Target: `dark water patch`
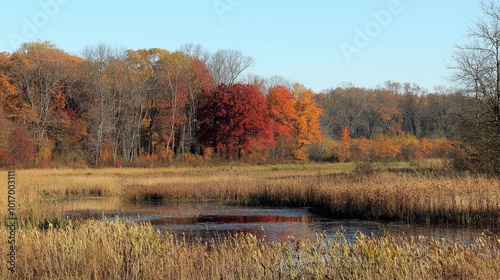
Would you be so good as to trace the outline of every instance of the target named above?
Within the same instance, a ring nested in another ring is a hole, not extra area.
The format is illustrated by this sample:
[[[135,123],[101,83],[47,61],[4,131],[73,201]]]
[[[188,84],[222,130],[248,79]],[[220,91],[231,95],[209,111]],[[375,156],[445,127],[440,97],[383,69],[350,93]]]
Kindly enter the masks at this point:
[[[91,209],[83,211],[73,211],[65,213],[68,218],[77,220],[90,219],[104,219],[112,221],[117,219],[151,223],[154,227],[163,232],[172,232],[179,238],[189,241],[202,241],[219,240],[239,234],[251,233],[266,242],[278,242],[287,240],[291,237],[298,239],[316,239],[320,234],[327,239],[337,238],[340,232],[348,242],[353,242],[358,234],[362,234],[370,236],[383,236],[387,234],[418,239],[419,236],[431,237],[437,239],[443,238],[469,244],[483,232],[477,229],[454,227],[436,227],[395,223],[382,223],[358,220],[346,220],[330,219],[313,212],[308,208],[274,208],[230,206],[213,203],[183,204],[168,204],[155,202],[150,204],[132,205],[121,205],[118,210],[108,210]]]

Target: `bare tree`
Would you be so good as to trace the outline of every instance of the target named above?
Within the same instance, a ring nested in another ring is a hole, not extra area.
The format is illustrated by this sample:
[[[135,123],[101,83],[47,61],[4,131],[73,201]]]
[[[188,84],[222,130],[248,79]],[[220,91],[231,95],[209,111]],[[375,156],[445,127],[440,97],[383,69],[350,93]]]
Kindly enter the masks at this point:
[[[245,56],[241,51],[235,50],[219,50],[213,54],[212,54],[208,62],[208,65],[211,72],[216,85],[225,84],[230,86],[235,83],[240,74],[252,65],[254,61],[253,57]]]
[[[111,153],[115,163],[121,146],[125,121],[125,104],[127,97],[125,93],[127,80],[124,74],[126,69],[125,60],[125,50],[114,49],[104,44],[100,44],[94,47],[88,46],[83,50],[83,56],[85,60],[84,73],[87,83],[86,89],[88,98],[87,110],[87,120],[89,127],[89,132],[87,136],[87,147],[91,153],[95,164],[100,164],[103,152]],[[103,147],[108,146],[106,151]]]
[[[112,128],[112,122],[111,107],[113,102],[110,98],[109,90],[105,82],[105,73],[108,67],[109,60],[112,55],[111,47],[103,44],[100,44],[94,47],[87,46],[83,52],[83,57],[86,61],[85,73],[88,79],[88,93],[90,101],[88,106],[87,119],[89,125],[88,144],[89,148],[93,155],[95,165],[100,163],[102,150],[105,139],[110,135]]]
[[[483,14],[467,32],[470,42],[456,46],[456,51],[453,56],[455,63],[451,68],[455,70],[454,81],[459,82],[472,97],[465,108],[468,112],[463,120],[462,138],[464,151],[469,159],[469,167],[473,166],[488,172],[500,173],[500,6],[493,1],[479,3]]]
[[[420,120],[421,117],[423,104],[424,104],[423,99],[425,99],[426,90],[422,88],[416,84],[405,83],[403,86],[404,93],[400,103],[400,108],[402,116],[402,127],[403,131],[409,132],[416,136],[421,136],[422,130]]]
[[[279,86],[283,86],[287,88],[287,89],[291,91],[294,83],[293,83],[289,80],[281,76],[277,75],[276,75],[266,78],[262,76],[255,74],[247,74],[243,80],[242,78],[242,82],[249,84],[253,84],[259,87],[260,90],[265,94],[267,94],[272,87]]]
[[[322,121],[323,125],[328,125],[328,129],[323,130],[332,136],[337,138],[340,137],[342,127],[349,127],[351,131],[351,137],[371,137],[372,132],[377,121],[374,114],[371,113],[369,101],[373,91],[362,88],[355,87],[343,88],[339,87],[330,91],[329,94],[325,96],[323,102],[324,111]]]
[[[436,86],[433,93],[427,94],[428,105],[425,111],[423,112],[428,123],[428,130],[430,130],[434,136],[443,137],[450,139],[454,138],[457,125],[457,117],[461,115],[460,105],[463,98],[462,94],[455,89],[442,86]]]

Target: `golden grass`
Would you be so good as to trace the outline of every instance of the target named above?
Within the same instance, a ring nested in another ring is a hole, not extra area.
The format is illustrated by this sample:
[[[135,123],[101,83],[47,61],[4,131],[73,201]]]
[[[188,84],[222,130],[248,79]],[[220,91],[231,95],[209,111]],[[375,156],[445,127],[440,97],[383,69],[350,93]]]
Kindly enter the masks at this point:
[[[346,170],[352,170],[352,166],[347,164],[330,165],[288,164],[287,165],[237,166],[223,166],[196,168],[186,167],[156,168],[152,169],[142,168],[71,169],[33,169],[16,171],[16,179],[17,183],[16,194],[18,210],[21,217],[31,215],[37,218],[44,218],[59,214],[63,211],[61,204],[65,204],[65,200],[86,197],[121,197],[139,185],[150,186],[157,186],[163,184],[185,184],[202,185],[206,182],[227,182],[236,178],[247,180],[266,179],[270,174],[279,173],[287,174],[292,173],[305,176],[310,173],[311,168],[321,170],[332,170],[328,172],[342,172]],[[7,171],[0,171],[0,184],[5,184],[5,188],[0,188],[0,196],[7,199]],[[0,204],[0,216],[5,217],[7,213],[6,199],[1,199]]]
[[[383,171],[367,176],[331,172],[327,170],[310,170],[306,172],[267,172],[254,177],[244,173],[237,173],[233,176],[208,177],[201,181],[194,180],[167,182],[156,184],[139,184],[130,186],[124,190],[123,196],[133,201],[156,199],[184,201],[216,200],[225,203],[232,203],[244,205],[265,206],[313,207],[331,217],[340,218],[352,218],[372,220],[389,220],[413,223],[465,225],[481,226],[496,230],[500,229],[500,183],[498,179],[467,175],[435,174],[429,172],[419,173],[398,173]]]
[[[370,175],[359,175],[366,168],[356,169],[353,164],[299,164],[294,165],[230,166],[193,168],[186,167],[147,169],[70,169],[20,170],[16,172],[17,188],[17,212],[21,225],[16,235],[17,249],[17,274],[9,274],[6,265],[0,265],[0,278],[29,279],[328,279],[495,279],[500,275],[500,238],[483,236],[470,246],[449,241],[436,241],[426,238],[415,240],[387,236],[379,238],[359,236],[353,244],[346,243],[341,235],[334,240],[301,241],[297,240],[281,243],[262,243],[255,236],[245,235],[206,244],[201,242],[193,244],[175,238],[170,234],[162,234],[148,224],[91,221],[76,223],[56,220],[67,211],[92,209],[115,210],[124,201],[152,199],[187,201],[209,200],[246,205],[307,206],[315,207],[331,217],[394,220],[421,223],[478,225],[492,229],[499,229],[500,180],[493,178],[463,174],[447,174],[443,171],[425,167],[396,164],[381,166]],[[0,199],[0,216],[6,217],[6,198]],[[7,182],[7,171],[0,173],[0,182]],[[7,198],[7,189],[0,187],[0,196]],[[7,227],[0,227],[0,236],[7,236]],[[6,255],[7,246],[0,246],[0,254]]]
[[[4,264],[0,266],[0,274],[3,279],[210,279],[452,279],[496,279],[500,273],[500,238],[481,236],[470,246],[448,241],[436,241],[422,237],[417,240],[396,238],[389,236],[376,238],[359,235],[354,243],[350,244],[340,234],[337,239],[327,240],[320,237],[315,241],[292,240],[280,243],[262,243],[253,235],[242,235],[214,242],[189,244],[181,240],[177,240],[170,234],[162,234],[150,225],[127,222],[105,222],[89,221],[75,228],[69,227],[42,231],[35,228],[19,230],[17,236],[18,247],[16,273],[12,275]],[[1,237],[8,233],[3,226],[0,230]]]

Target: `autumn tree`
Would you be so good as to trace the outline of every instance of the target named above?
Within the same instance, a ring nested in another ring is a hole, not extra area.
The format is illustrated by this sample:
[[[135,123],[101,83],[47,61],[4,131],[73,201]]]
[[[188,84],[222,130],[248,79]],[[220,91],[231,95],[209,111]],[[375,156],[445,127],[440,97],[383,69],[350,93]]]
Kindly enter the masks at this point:
[[[20,115],[19,95],[19,91],[15,84],[12,76],[11,78],[12,66],[11,59],[11,55],[7,53],[3,52],[0,55],[0,107],[3,107],[4,111],[6,115],[5,117],[9,116],[14,117]]]
[[[360,137],[359,139],[353,139],[352,141],[352,145],[350,145],[350,155],[352,160],[357,161],[370,161],[372,158],[372,145],[371,145],[373,141],[368,139],[364,137]]]
[[[31,137],[24,126],[16,126],[12,120],[14,119],[12,113],[10,116],[6,114],[4,108],[0,104],[0,126],[2,130],[0,134],[0,166],[8,165],[7,166],[20,164],[28,162],[34,158],[35,154],[34,146]],[[0,100],[7,99],[4,97],[9,97],[9,90],[0,80]]]
[[[9,164],[11,161],[9,155],[9,135],[14,126],[11,120],[9,120],[8,115],[12,115],[18,110],[16,94],[17,90],[10,80],[9,72],[10,54],[3,52],[0,55],[0,126],[2,129],[2,133],[0,133],[0,165]],[[10,114],[6,113],[7,110]]]
[[[341,144],[338,150],[338,154],[339,160],[343,162],[348,161],[351,159],[351,155],[350,151],[352,139],[351,136],[351,130],[349,127],[345,126],[341,128],[340,138],[341,142]]]
[[[461,147],[463,156],[458,159],[457,163],[460,167],[492,173],[500,173],[500,6],[493,1],[479,3],[483,14],[468,31],[467,35],[471,40],[467,43],[458,46],[454,56],[455,64],[452,68],[456,70],[454,79],[462,85],[471,98],[466,103],[464,109],[466,113],[462,122],[461,138],[462,142]]]
[[[201,86],[191,79],[199,74],[196,70],[197,65],[191,57],[180,51],[172,52],[165,50],[160,50],[158,59],[155,64],[155,68],[157,72],[156,78],[160,84],[156,94],[157,100],[153,108],[151,120],[155,127],[155,132],[159,137],[154,141],[158,143],[161,151],[162,157],[172,158],[174,154],[179,153],[184,154],[186,146],[186,139],[193,134],[196,110],[190,107],[197,104],[199,97],[197,96]],[[191,138],[187,140],[190,144],[195,141]]]
[[[143,49],[135,51],[128,49],[126,59],[126,72],[129,77],[127,87],[129,88],[125,92],[126,98],[124,104],[126,117],[124,120],[124,125],[120,128],[123,132],[122,142],[123,158],[128,161],[133,161],[136,156],[141,156],[145,147],[142,146],[143,133],[146,119],[151,116],[153,108],[164,101],[163,100],[170,97],[171,92],[166,86],[160,78],[164,70],[160,70],[162,62],[169,53],[168,51],[160,49]],[[168,73],[165,73],[165,79],[169,78]]]
[[[270,155],[275,159],[291,158],[306,159],[309,152],[314,152],[314,158],[322,159],[327,152],[331,160],[346,160],[350,157],[358,160],[379,159],[386,160],[418,158],[418,151],[425,155],[447,154],[442,151],[451,144],[443,140],[441,145],[429,145],[439,137],[455,138],[458,124],[464,124],[462,152],[469,160],[469,166],[475,166],[479,159],[486,161],[487,155],[495,156],[497,114],[495,78],[484,73],[495,73],[492,52],[477,49],[475,43],[460,50],[459,66],[471,66],[457,75],[468,86],[464,92],[445,88],[437,88],[431,94],[416,84],[389,82],[374,89],[357,87],[348,83],[316,95],[301,84],[293,84],[279,76],[268,78],[248,74],[245,81],[242,75],[253,63],[253,59],[236,50],[221,50],[211,55],[198,45],[186,45],[173,52],[158,48],[134,50],[116,50],[104,45],[86,48],[81,58],[68,54],[51,43],[38,41],[24,44],[12,54],[0,52],[0,124],[5,131],[0,138],[0,161],[18,162],[22,154],[30,158],[30,141],[34,149],[37,162],[84,160],[96,165],[147,160],[150,164],[157,159],[185,159],[186,153],[203,153],[203,147],[213,147],[219,155],[239,157],[248,154]],[[495,25],[479,25],[481,31],[493,35]],[[491,19],[498,13],[492,5],[483,5]],[[24,152],[20,147],[10,149],[15,138],[27,148]],[[472,144],[479,135],[482,141],[480,146]],[[346,146],[344,157],[337,151]],[[348,133],[340,134],[344,126],[349,128]],[[330,139],[323,143],[323,131]],[[199,157],[188,155],[188,161]],[[346,138],[351,141],[350,149],[346,143]],[[385,140],[380,134],[390,135]],[[477,42],[488,45],[486,40]]]
[[[11,122],[7,119],[2,107],[0,105],[0,127],[2,127],[2,132],[0,135],[0,165],[2,165],[8,163],[9,159],[8,158],[8,147],[9,149],[8,140],[8,136],[13,126]]]
[[[197,128],[197,111],[201,90],[206,89],[213,89],[213,81],[204,62],[198,58],[204,56],[198,48],[188,46],[183,49],[190,54],[179,51],[173,52],[156,48],[151,49],[131,50],[124,52],[114,50],[104,45],[93,48],[88,48],[84,53],[86,60],[85,74],[87,78],[87,90],[91,106],[87,106],[87,113],[90,129],[88,145],[97,165],[104,157],[107,161],[111,156],[115,163],[118,156],[127,161],[132,161],[138,156],[146,155],[171,159],[174,153],[184,153],[186,147],[196,145],[195,133]]]
[[[187,58],[186,62],[182,66],[184,73],[187,100],[186,109],[186,122],[185,135],[183,135],[182,143],[188,143],[190,153],[195,154],[198,143],[196,133],[198,126],[198,113],[199,103],[201,100],[201,92],[210,90],[215,87],[215,83],[207,65],[209,58],[209,54],[199,45],[188,44],[183,46],[180,50]]]
[[[315,103],[313,91],[306,88],[302,85],[297,83],[293,85],[291,94],[296,98],[295,106],[296,116],[294,123],[293,137],[294,141],[292,146],[294,157],[297,159],[303,160],[308,157],[306,146],[323,141],[322,133],[320,125],[320,118],[322,111],[320,107]]]
[[[252,153],[259,147],[267,147],[273,144],[271,125],[265,97],[255,85],[236,84],[231,86],[227,86],[223,84],[218,86],[216,90],[203,93],[204,101],[200,111],[200,127],[199,134],[200,142],[205,146],[214,148],[216,153],[227,157],[234,156],[240,158],[245,154]]]
[[[271,151],[273,158],[279,153],[279,157],[284,158],[286,153],[286,144],[293,136],[295,126],[294,125],[296,121],[296,108],[295,104],[297,100],[285,86],[272,86],[269,90],[268,94],[266,96],[267,104],[271,121],[272,130],[273,132],[276,145]]]
[[[344,145],[348,148],[350,148],[351,144],[351,131],[349,127],[342,127],[341,132],[341,141],[343,145]]]
[[[374,91],[374,94],[368,100],[370,103],[370,110],[374,116],[373,119],[373,127],[370,127],[367,138],[372,139],[376,133],[381,133],[391,135],[396,135],[401,133],[401,114],[398,107],[400,96],[384,88],[381,88]]]
[[[70,130],[71,126],[68,115],[74,109],[70,107],[68,101],[72,95],[78,94],[74,91],[74,85],[78,79],[76,72],[77,65],[81,62],[80,58],[65,53],[50,42],[38,42],[25,43],[12,55],[11,60],[12,69],[11,74],[16,86],[19,90],[20,94],[18,102],[20,108],[18,117],[21,124],[29,124],[29,129],[35,139],[37,150],[37,156],[41,155],[43,150],[50,153],[60,139],[60,135],[75,132]],[[51,155],[44,152],[46,160]]]
[[[35,147],[33,142],[29,134],[24,127],[19,126],[11,129],[8,134],[7,141],[8,146],[6,155],[7,157],[7,162],[13,165],[21,164],[26,163],[35,158]]]

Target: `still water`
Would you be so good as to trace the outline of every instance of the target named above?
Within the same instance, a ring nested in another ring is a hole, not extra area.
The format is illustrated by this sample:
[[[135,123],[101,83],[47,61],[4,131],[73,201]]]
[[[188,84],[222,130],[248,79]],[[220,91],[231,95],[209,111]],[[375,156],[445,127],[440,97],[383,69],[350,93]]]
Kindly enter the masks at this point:
[[[383,223],[355,220],[340,220],[330,219],[313,212],[308,208],[275,208],[230,206],[212,203],[183,204],[179,203],[150,203],[138,205],[123,204],[109,207],[99,207],[99,203],[95,203],[87,209],[82,210],[82,206],[75,208],[76,210],[66,212],[67,217],[75,219],[105,219],[111,221],[118,219],[139,222],[149,222],[156,228],[163,232],[173,232],[178,238],[183,238],[190,242],[197,240],[205,241],[222,239],[240,233],[252,233],[265,242],[277,242],[286,240],[292,237],[296,239],[316,239],[320,234],[329,239],[338,237],[338,233],[343,233],[343,237],[350,242],[354,241],[357,234],[380,236],[388,233],[396,236],[403,235],[410,237],[424,236],[439,239],[445,238],[451,240],[470,243],[481,234],[482,230],[452,227],[448,228],[417,225],[407,225],[399,223]],[[81,205],[87,205],[83,201]]]

